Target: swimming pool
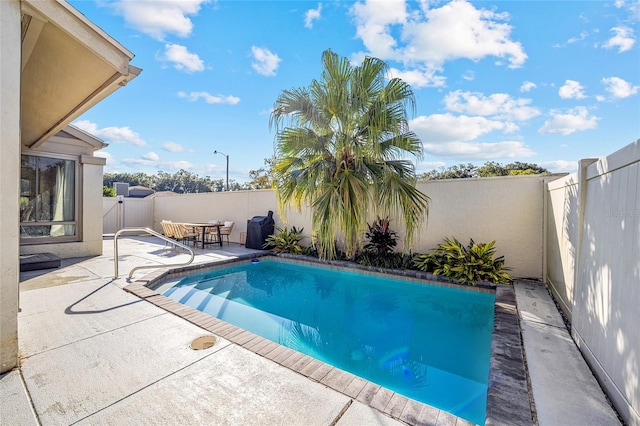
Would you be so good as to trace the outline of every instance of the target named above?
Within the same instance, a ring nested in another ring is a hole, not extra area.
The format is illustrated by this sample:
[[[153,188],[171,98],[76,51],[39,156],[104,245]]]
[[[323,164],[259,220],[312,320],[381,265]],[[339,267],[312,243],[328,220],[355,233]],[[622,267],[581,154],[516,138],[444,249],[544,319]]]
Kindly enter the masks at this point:
[[[190,275],[164,283],[159,291],[167,297],[361,377],[413,399],[429,404],[476,423],[484,423],[495,294],[421,283],[413,281],[297,263],[280,259],[266,258],[257,263],[245,262]]]

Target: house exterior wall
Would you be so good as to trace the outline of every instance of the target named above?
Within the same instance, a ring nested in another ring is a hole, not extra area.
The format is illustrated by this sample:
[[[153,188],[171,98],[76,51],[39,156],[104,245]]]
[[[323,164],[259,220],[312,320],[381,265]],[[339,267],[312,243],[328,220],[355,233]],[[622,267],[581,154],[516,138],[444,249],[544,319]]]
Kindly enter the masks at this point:
[[[543,279],[544,218],[545,182],[556,179],[561,175],[532,175],[495,178],[438,180],[418,183],[418,188],[431,197],[429,217],[418,233],[416,241],[411,250],[415,252],[425,252],[437,246],[443,238],[455,236],[465,244],[472,238],[477,242],[488,242],[496,239],[497,255],[505,255],[507,266],[512,267],[512,276]],[[184,194],[168,197],[156,197],[154,212],[154,230],[161,232],[160,220],[191,222],[206,222],[211,219],[236,221],[230,240],[239,243],[241,232],[246,232],[247,220],[253,217],[266,215],[269,210],[273,210],[276,226],[304,228],[305,244],[310,243],[311,227],[311,216],[309,208],[299,212],[290,209],[285,212],[285,218],[278,212],[276,193],[270,190],[258,190],[192,194]],[[392,218],[392,228],[401,238],[404,232],[399,220]]]
[[[19,268],[19,187],[20,165],[20,110],[21,30],[20,1],[16,0],[0,1],[0,76],[0,190],[3,200],[0,204],[0,274],[0,374],[13,369],[18,363],[18,333],[17,329]]]
[[[549,185],[550,211],[547,238],[549,247],[547,280],[554,294],[571,318],[573,338],[626,423],[632,425],[640,425],[640,334],[637,329],[640,321],[640,209],[640,140],[598,161],[582,161],[578,173]]]

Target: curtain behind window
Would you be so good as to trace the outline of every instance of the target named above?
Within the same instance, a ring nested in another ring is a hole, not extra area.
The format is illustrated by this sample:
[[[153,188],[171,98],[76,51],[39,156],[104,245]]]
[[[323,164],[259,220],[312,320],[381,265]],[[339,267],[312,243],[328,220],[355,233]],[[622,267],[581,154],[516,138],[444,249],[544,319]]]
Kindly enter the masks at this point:
[[[53,189],[52,220],[57,222],[74,220],[75,208],[75,165],[73,161],[69,160],[59,160],[55,167],[55,185]],[[55,236],[74,235],[75,231],[75,226],[71,225],[52,225],[50,235]]]
[[[20,211],[21,215],[21,238],[70,237],[76,236],[76,164],[74,160],[27,155],[22,155]]]

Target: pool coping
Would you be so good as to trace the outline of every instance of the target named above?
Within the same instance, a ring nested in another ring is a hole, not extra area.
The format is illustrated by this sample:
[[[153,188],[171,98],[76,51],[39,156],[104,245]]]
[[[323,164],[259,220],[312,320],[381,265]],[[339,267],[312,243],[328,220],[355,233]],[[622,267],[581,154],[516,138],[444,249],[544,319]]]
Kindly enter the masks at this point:
[[[485,425],[534,424],[531,406],[531,401],[514,287],[487,283],[471,288],[447,280],[426,278],[433,275],[417,271],[401,270],[388,271],[339,261],[325,262],[303,256],[275,256],[269,252],[240,256],[222,261],[177,267],[169,267],[157,270],[125,286],[124,290],[233,343],[345,395],[381,412],[390,417],[411,425],[436,424],[472,425],[472,423],[448,412],[403,396],[367,380],[250,332],[161,295],[151,288],[162,281],[178,277],[186,273],[201,272],[264,256],[288,258],[305,263],[322,263],[329,266],[361,270],[370,273],[397,276],[423,282],[427,280],[434,284],[496,293]]]

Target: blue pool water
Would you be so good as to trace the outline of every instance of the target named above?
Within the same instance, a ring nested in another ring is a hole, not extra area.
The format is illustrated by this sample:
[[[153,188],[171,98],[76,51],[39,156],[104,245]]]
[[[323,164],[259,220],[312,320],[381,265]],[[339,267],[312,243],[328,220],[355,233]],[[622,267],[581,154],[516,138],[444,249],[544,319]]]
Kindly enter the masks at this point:
[[[491,293],[478,292],[343,270],[297,263],[278,259],[262,259],[256,263],[242,263],[184,277],[168,284],[172,286],[162,292],[165,296],[271,340],[301,352],[408,397],[442,409],[475,423],[484,424],[495,296]]]

